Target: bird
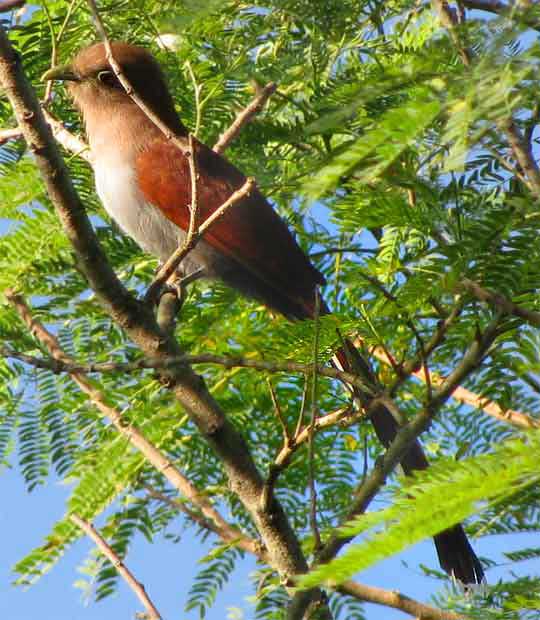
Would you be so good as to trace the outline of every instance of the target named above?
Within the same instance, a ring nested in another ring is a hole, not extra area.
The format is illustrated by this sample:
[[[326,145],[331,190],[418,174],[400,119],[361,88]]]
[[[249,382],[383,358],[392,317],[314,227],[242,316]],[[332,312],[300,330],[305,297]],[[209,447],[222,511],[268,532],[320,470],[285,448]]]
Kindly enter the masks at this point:
[[[224,157],[190,135],[178,115],[164,75],[158,62],[146,48],[124,42],[111,42],[112,55],[137,95],[176,139],[171,141],[126,90],[108,60],[106,45],[100,42],[81,49],[69,64],[54,67],[44,74],[43,79],[64,81],[71,96],[83,119],[92,156],[97,194],[110,217],[144,250],[164,263],[182,242],[189,226],[191,197],[190,156],[194,159],[197,175],[197,199],[200,222],[204,221],[247,181],[245,175]],[[318,302],[318,288],[326,283],[323,276],[300,247],[287,225],[256,187],[207,231],[204,237],[181,264],[182,274],[200,273],[201,277],[220,280],[246,296],[260,301],[270,309],[292,320],[312,319],[319,307],[322,315],[329,312],[324,302]],[[434,540],[441,567],[451,576],[464,584],[478,584],[484,581],[484,573],[461,525],[457,524],[435,536]],[[388,448],[399,430],[399,424],[386,406],[380,405],[371,410],[370,419],[379,441]],[[344,369],[361,369],[372,383],[377,380],[367,359],[348,340],[336,354],[338,364]],[[429,467],[420,443],[416,441],[402,458],[401,465],[406,474]],[[365,405],[370,396],[353,387],[355,396]],[[180,148],[175,141],[192,145],[192,154]]]

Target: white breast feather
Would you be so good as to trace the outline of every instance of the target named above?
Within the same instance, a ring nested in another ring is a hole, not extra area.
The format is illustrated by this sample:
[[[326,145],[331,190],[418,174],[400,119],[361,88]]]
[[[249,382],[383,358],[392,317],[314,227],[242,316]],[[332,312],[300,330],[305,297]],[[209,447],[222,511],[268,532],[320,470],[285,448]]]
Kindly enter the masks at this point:
[[[133,167],[126,163],[111,165],[101,160],[94,166],[96,190],[106,210],[124,232],[135,240],[142,249],[164,261],[171,255],[181,242],[185,235],[183,231],[163,215],[160,210],[147,202],[137,186]]]

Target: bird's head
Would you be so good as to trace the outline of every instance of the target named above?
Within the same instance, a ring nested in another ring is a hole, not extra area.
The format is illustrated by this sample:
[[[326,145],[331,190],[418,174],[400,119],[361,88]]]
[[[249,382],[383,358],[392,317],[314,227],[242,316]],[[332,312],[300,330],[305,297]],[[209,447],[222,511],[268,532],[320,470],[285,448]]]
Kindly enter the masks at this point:
[[[70,63],[52,68],[43,75],[42,80],[57,80],[66,82],[67,89],[85,118],[95,109],[110,113],[112,119],[127,106],[135,105],[115,74],[108,61],[104,43],[97,43],[81,50]],[[139,97],[171,128],[177,128],[179,122],[165,78],[158,63],[149,51],[141,47],[122,42],[112,42],[113,56],[121,68],[124,75]]]

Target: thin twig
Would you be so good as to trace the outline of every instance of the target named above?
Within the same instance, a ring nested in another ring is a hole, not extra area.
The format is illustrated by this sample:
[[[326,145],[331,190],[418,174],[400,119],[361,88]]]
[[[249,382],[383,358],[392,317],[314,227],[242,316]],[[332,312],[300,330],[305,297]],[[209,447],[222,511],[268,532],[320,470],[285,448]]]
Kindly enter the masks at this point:
[[[168,259],[158,272],[158,273],[149,287],[145,296],[150,303],[156,298],[158,293],[166,282],[177,276],[176,269],[180,263],[195,246],[194,235],[199,232],[198,225],[198,214],[199,210],[197,186],[197,172],[193,136],[190,134],[188,138],[189,151],[185,154],[188,158],[190,174],[190,180],[191,188],[190,192],[189,215],[190,213],[188,228],[184,241]]]
[[[316,258],[327,255],[332,254],[350,253],[367,254],[372,255],[377,253],[379,251],[377,249],[365,248],[354,246],[348,246],[346,247],[330,247],[323,250],[313,252],[309,253],[309,258]]]
[[[230,126],[219,138],[213,148],[214,152],[219,154],[223,153],[237,136],[245,125],[249,123],[262,109],[269,98],[276,91],[277,85],[271,82],[264,86],[251,102],[240,112]]]
[[[260,542],[253,539],[231,527],[227,528],[220,527],[216,522],[193,510],[187,506],[185,502],[179,499],[172,498],[156,489],[151,485],[145,484],[143,485],[149,496],[168,505],[176,510],[184,513],[193,521],[203,528],[215,534],[220,537],[222,541],[230,545],[233,544],[244,551],[253,554],[259,560],[263,562],[268,561],[264,547]]]
[[[312,365],[288,361],[279,361],[257,360],[250,358],[220,356],[212,354],[184,355],[162,359],[144,359],[134,362],[109,362],[90,364],[82,364],[54,359],[33,356],[16,351],[4,345],[0,345],[0,355],[7,358],[11,357],[38,368],[43,368],[55,373],[116,373],[120,372],[129,373],[135,372],[145,369],[169,369],[196,364],[214,364],[229,368],[243,367],[261,371],[274,372],[294,372],[305,374],[312,372]],[[351,373],[328,367],[318,366],[317,371],[319,375],[338,380],[358,387],[367,391],[373,392],[360,378]]]
[[[217,209],[191,234],[188,233],[183,243],[167,260],[161,267],[152,283],[150,285],[145,296],[147,300],[153,300],[168,279],[175,271],[180,263],[196,246],[208,230],[220,219],[225,215],[228,210],[238,204],[244,198],[249,195],[255,186],[254,178],[248,177],[242,187],[237,190]],[[190,227],[192,217],[190,215]]]
[[[315,452],[314,445],[315,427],[318,414],[317,394],[318,380],[318,357],[320,325],[319,321],[320,309],[320,298],[317,286],[315,289],[315,301],[313,318],[314,322],[313,351],[312,353],[313,357],[311,381],[311,418],[309,426],[308,452],[309,468],[310,510],[310,524],[314,540],[314,551],[317,552],[321,547],[321,540],[320,533],[317,522],[317,496],[315,478]]]
[[[513,175],[521,182],[525,185],[528,185],[528,181],[526,177],[509,161],[495,149],[488,144],[485,144],[481,146],[484,148],[500,163],[502,167]]]
[[[120,576],[123,578],[147,611],[147,616],[152,620],[160,620],[161,616],[148,596],[142,583],[138,581],[120,558],[91,524],[75,514],[70,515],[71,521],[77,525],[96,545],[99,549],[111,563]]]
[[[296,427],[294,433],[294,437],[297,437],[302,427],[305,415],[305,412],[308,400],[308,395],[309,383],[305,377],[303,388],[302,396],[299,413],[297,420]]]
[[[281,428],[282,432],[284,445],[288,445],[292,440],[285,420],[276,394],[273,386],[271,382],[270,378],[267,378],[267,383],[269,390],[273,406]]]
[[[45,14],[49,28],[51,37],[51,55],[50,66],[55,67],[58,63],[58,47],[75,7],[79,0],[72,0],[69,5],[65,18],[57,34],[55,32],[54,27],[50,13],[47,7],[47,1],[41,3],[41,7]],[[48,81],[46,85],[45,92],[42,104],[46,105],[50,101],[53,85],[53,81]]]
[[[540,312],[530,310],[516,304],[501,294],[487,289],[483,287],[476,282],[467,278],[462,278],[458,284],[458,288],[462,288],[481,301],[485,302],[507,314],[516,316],[537,327],[540,327]]]
[[[196,118],[195,124],[195,128],[193,132],[194,136],[198,136],[202,120],[201,115],[202,114],[200,96],[201,88],[197,81],[190,62],[188,59],[185,63],[193,85],[195,98]],[[190,144],[190,152],[193,152],[192,147]]]

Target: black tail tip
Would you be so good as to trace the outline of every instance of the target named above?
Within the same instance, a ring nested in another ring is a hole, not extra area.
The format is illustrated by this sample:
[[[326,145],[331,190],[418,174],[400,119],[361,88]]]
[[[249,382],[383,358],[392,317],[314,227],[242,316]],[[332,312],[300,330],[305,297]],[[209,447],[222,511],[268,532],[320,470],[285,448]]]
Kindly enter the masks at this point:
[[[485,583],[485,576],[481,564],[473,550],[461,525],[457,525],[438,534],[435,538],[435,543],[441,567],[451,576],[460,582],[465,586]]]

